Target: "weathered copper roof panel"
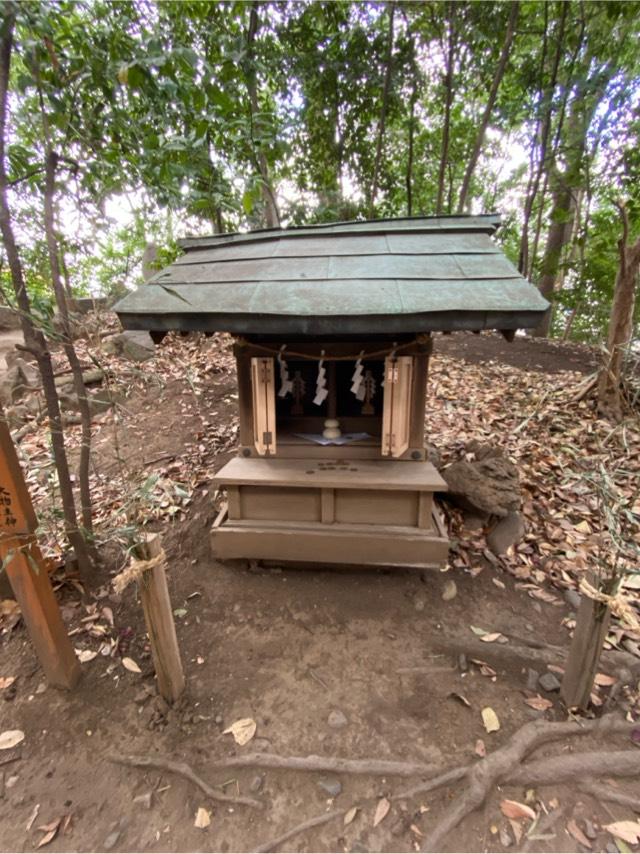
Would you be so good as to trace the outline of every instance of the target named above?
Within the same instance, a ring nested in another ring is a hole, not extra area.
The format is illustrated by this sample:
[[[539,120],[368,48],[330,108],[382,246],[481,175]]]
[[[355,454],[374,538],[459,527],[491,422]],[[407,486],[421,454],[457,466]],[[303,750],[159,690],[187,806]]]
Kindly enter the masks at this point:
[[[484,328],[513,329],[538,325],[548,305],[536,288],[523,278],[490,237],[498,224],[496,216],[417,218],[346,223],[196,238],[183,241],[185,255],[118,303],[115,308],[125,328],[198,330],[243,333],[322,335],[391,333]]]

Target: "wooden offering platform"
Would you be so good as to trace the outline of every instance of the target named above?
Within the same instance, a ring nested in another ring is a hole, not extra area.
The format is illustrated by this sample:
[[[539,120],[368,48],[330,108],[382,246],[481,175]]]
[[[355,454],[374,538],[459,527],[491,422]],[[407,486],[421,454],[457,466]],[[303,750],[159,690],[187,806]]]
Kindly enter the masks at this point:
[[[433,502],[433,493],[447,486],[430,462],[411,463],[382,460],[332,460],[250,459],[235,458],[222,468],[213,481],[227,490],[228,502],[211,530],[214,553],[219,559],[241,558],[303,562],[436,567],[446,560],[449,543]]]

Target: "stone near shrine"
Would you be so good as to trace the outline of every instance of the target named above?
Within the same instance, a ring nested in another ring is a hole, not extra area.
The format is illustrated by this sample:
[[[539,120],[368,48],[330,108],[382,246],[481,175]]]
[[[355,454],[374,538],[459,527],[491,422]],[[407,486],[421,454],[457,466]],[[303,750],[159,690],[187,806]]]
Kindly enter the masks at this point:
[[[142,330],[128,330],[106,339],[103,345],[105,352],[115,355],[121,356],[132,361],[140,362],[145,361],[151,358],[155,355],[155,345],[149,333]]]
[[[5,363],[8,369],[11,369],[16,363],[20,361],[28,363],[32,365],[36,365],[36,358],[34,354],[29,351],[21,349],[20,350],[16,344],[13,349],[8,351],[5,355]]]
[[[342,791],[342,785],[336,777],[324,777],[318,781],[318,787],[322,789],[329,797],[334,798],[338,796]]]
[[[0,306],[0,331],[17,330],[21,329],[21,323],[20,314],[15,310],[7,306]]]
[[[511,511],[506,516],[499,519],[493,527],[487,536],[487,544],[493,553],[497,555],[505,554],[510,548],[520,542],[523,538],[525,534],[525,527],[522,515],[519,511]]]
[[[516,329],[536,327],[549,307],[538,291],[522,277],[491,238],[500,222],[496,215],[419,217],[336,223],[189,238],[180,243],[185,253],[114,307],[124,327],[159,336],[168,331],[232,334],[238,377],[239,453],[216,473],[213,484],[224,489],[228,498],[211,527],[211,543],[217,559],[440,568],[448,558],[449,539],[434,497],[448,486],[438,471],[440,460],[430,447],[438,436],[424,436],[427,379],[434,332],[497,329],[511,340]],[[485,457],[460,481],[475,483],[477,510],[502,516],[520,507],[516,472],[507,460]]]
[[[39,384],[39,374],[36,368],[21,359],[17,359],[8,371],[0,384],[0,400],[3,406],[8,406],[18,401]]]
[[[539,677],[539,684],[542,689],[548,692],[560,691],[561,684],[555,675],[549,671]]]
[[[454,463],[440,473],[447,484],[449,496],[464,509],[480,514],[484,513],[500,517],[506,517],[511,513],[519,510],[521,503],[518,471],[515,465],[504,456],[488,456],[481,460],[470,461],[464,460]]]
[[[329,726],[335,729],[339,729],[345,727],[348,723],[348,719],[342,711],[338,710],[334,710],[330,712],[328,717],[327,722]]]

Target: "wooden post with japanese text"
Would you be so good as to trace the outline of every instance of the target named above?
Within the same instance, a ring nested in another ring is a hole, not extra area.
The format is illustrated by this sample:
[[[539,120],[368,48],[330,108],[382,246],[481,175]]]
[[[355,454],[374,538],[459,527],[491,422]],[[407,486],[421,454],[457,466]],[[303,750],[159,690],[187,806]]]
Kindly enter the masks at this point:
[[[12,438],[3,413],[0,412],[0,557],[19,606],[38,658],[47,679],[51,685],[69,689],[75,685],[80,675],[80,667],[67,633],[35,535],[37,521]]]

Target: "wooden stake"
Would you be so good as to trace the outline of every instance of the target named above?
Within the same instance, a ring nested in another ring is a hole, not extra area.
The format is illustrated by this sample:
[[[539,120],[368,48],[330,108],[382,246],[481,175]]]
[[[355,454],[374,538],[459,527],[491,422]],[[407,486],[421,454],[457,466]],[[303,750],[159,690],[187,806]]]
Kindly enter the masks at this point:
[[[69,689],[75,685],[80,675],[80,667],[63,622],[42,556],[34,536],[37,520],[6,420],[0,419],[0,555],[38,658],[48,682],[53,686]]]
[[[579,707],[585,710],[588,706],[603,647],[608,631],[611,613],[607,605],[583,595],[577,612],[576,625],[565,669],[561,690],[562,697],[567,707]]]
[[[185,687],[185,680],[180,655],[164,565],[160,564],[143,571],[139,580],[139,589],[160,693],[171,705],[180,697]],[[150,533],[136,549],[138,559],[148,561],[158,556],[162,549],[160,535]]]

